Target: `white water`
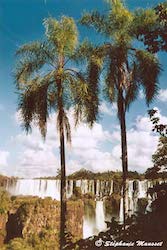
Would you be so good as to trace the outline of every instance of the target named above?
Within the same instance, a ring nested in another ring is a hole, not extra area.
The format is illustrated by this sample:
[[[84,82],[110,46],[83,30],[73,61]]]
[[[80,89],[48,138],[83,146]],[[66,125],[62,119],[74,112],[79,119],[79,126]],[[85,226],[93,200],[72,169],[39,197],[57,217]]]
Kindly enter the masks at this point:
[[[147,196],[147,181],[145,180],[141,181],[138,181],[138,198],[146,198]]]
[[[18,179],[12,185],[10,184],[6,186],[6,190],[12,194],[13,195],[23,195],[38,196],[42,198],[46,197],[50,197],[57,200],[60,200],[60,180],[32,179]],[[81,190],[82,194],[91,193],[97,197],[100,198],[113,193],[113,181],[109,182],[110,181],[89,180],[83,179],[85,180],[76,180],[76,186],[81,188]],[[74,184],[74,180],[69,180],[66,182],[67,190],[67,198],[71,197],[73,193]]]
[[[83,238],[87,238],[93,235],[97,235],[98,233],[107,229],[106,223],[105,222],[106,218],[105,215],[104,202],[102,201],[96,201],[95,215],[93,217],[91,213],[91,217],[88,210],[88,212],[85,216],[84,214],[83,231]]]
[[[13,195],[24,195],[37,196],[42,198],[46,197],[50,197],[57,200],[60,200],[60,181],[58,180],[46,180],[40,179],[42,180],[36,179],[18,179],[14,187],[12,184],[11,188],[9,185],[7,191],[8,191]]]
[[[96,201],[96,214],[95,212],[96,216],[96,228],[98,232],[105,230],[106,230],[106,223],[104,222],[105,220],[104,205],[103,201]]]
[[[120,203],[120,208],[119,212],[120,210],[119,215],[119,219],[120,223],[123,223],[123,198],[121,198]]]
[[[94,235],[96,231],[95,226],[95,225],[94,221],[93,221],[89,219],[84,217],[83,224],[83,239],[85,239],[89,237]]]
[[[90,192],[94,194],[98,200],[96,202],[96,206],[94,219],[90,216],[84,216],[83,230],[84,232],[84,239],[90,236],[106,229],[104,205],[102,199],[104,196],[111,195],[114,189],[114,185],[113,181],[91,180],[84,180],[76,180],[78,181],[68,180],[67,183],[67,198],[71,197],[73,193],[74,186],[80,187],[82,194],[90,193]],[[10,183],[6,186],[6,190],[10,192],[13,195],[28,195],[42,197],[40,198],[50,197],[57,200],[60,200],[60,180],[31,179],[17,179],[14,183]],[[150,212],[151,206],[151,197],[148,196],[147,193],[148,188],[153,186],[153,182],[146,180],[141,181],[139,180],[134,181],[130,179],[127,183],[126,209],[126,211],[130,216],[136,212],[138,208],[137,206],[138,202],[138,199],[143,198],[148,198],[148,205],[146,210]],[[119,218],[120,222],[123,222],[123,200],[121,197],[120,205]]]

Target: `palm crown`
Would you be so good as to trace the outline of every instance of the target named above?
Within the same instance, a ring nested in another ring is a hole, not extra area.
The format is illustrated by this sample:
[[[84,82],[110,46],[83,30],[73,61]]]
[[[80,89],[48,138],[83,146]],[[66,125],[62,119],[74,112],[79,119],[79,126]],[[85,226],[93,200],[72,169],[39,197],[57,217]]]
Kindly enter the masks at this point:
[[[75,68],[70,67],[72,58],[78,43],[77,39],[78,35],[77,29],[74,20],[71,18],[63,16],[60,21],[50,18],[44,20],[46,40],[42,42],[38,41],[23,45],[22,47],[17,50],[18,62],[16,67],[15,78],[17,86],[19,90],[19,107],[23,121],[23,125],[27,132],[31,129],[31,124],[34,120],[36,121],[44,138],[46,134],[46,127],[47,119],[51,110],[57,111],[57,126],[60,127],[60,115],[66,131],[67,138],[70,142],[70,126],[66,112],[71,105],[75,108],[76,114],[79,114],[79,107],[81,104],[86,89],[86,85],[82,76]]]
[[[133,13],[126,9],[120,0],[110,0],[109,2],[111,8],[107,15],[102,15],[96,11],[84,14],[81,20],[81,24],[95,28],[96,31],[107,37],[107,42],[99,47],[104,51],[101,54],[104,62],[105,80],[105,91],[110,101],[114,102],[118,100],[118,90],[123,91],[123,95],[126,107],[127,108],[137,98],[139,90],[142,86],[144,88],[144,92],[147,104],[148,104],[153,100],[157,93],[158,87],[158,76],[160,72],[160,65],[158,60],[155,55],[143,49],[137,49],[137,35],[140,30],[154,24],[157,17],[154,11],[150,9],[144,10],[139,10]],[[119,113],[119,106],[118,111]]]

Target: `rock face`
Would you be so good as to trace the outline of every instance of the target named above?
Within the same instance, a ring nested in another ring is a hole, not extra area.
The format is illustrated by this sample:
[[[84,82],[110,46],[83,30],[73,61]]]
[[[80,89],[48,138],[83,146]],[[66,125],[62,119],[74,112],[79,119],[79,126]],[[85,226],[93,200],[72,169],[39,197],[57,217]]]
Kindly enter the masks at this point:
[[[7,218],[8,220],[7,214],[3,213],[4,214],[0,214],[0,246],[1,248],[3,244],[6,236],[6,228]]]
[[[12,238],[22,238],[26,240],[30,238],[35,236],[40,237],[49,232],[49,239],[53,239],[58,241],[60,225],[60,202],[53,200],[50,198],[41,199],[39,198],[32,198],[28,197],[26,198],[16,199],[13,210],[10,211],[8,215],[8,221],[6,226],[7,233],[5,243],[9,242]],[[80,200],[76,201],[69,201],[67,204],[67,229],[71,234],[73,240],[78,240],[82,238],[83,232],[83,202]]]

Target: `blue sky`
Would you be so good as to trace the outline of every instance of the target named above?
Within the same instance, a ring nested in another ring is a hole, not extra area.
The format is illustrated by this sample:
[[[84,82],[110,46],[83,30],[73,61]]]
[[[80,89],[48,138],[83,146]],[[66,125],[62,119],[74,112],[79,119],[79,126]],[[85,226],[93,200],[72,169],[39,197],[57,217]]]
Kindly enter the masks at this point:
[[[15,52],[18,47],[25,43],[43,38],[44,30],[42,23],[43,19],[50,15],[58,19],[62,15],[72,16],[77,22],[85,10],[90,10],[97,9],[103,12],[107,11],[108,5],[103,0],[32,0],[1,0],[0,5],[0,99],[0,116],[1,118],[0,131],[1,138],[0,143],[0,173],[8,175],[31,176],[29,177],[55,175],[55,169],[59,167],[58,146],[58,140],[54,126],[54,117],[52,117],[49,124],[48,139],[44,144],[41,139],[39,133],[35,127],[32,135],[28,136],[22,131],[16,114],[17,108],[17,95],[12,74],[15,64]],[[101,171],[109,169],[120,169],[120,141],[118,125],[118,121],[116,117],[116,109],[107,104],[102,103],[100,108],[103,114],[101,119],[95,125],[92,132],[82,124],[77,131],[74,131],[73,139],[74,143],[71,149],[67,148],[67,161],[68,171],[71,172],[83,167],[96,171]],[[127,122],[129,145],[129,166],[131,170],[144,171],[146,168],[151,166],[151,155],[156,149],[158,138],[150,132],[151,128],[146,116],[147,108],[141,95],[139,99],[133,105],[127,115]],[[159,98],[150,106],[159,108],[162,120],[166,122],[167,111],[166,107],[167,101],[167,89],[166,85],[167,71],[167,54],[163,53],[158,54],[163,70],[159,80],[161,88]],[[138,7],[147,7],[154,6],[161,1],[153,0],[142,0],[138,1],[132,0],[126,0],[126,5],[131,9]],[[87,37],[91,40],[100,42],[100,38],[91,30],[78,25],[80,42]],[[78,140],[79,136],[83,140]]]

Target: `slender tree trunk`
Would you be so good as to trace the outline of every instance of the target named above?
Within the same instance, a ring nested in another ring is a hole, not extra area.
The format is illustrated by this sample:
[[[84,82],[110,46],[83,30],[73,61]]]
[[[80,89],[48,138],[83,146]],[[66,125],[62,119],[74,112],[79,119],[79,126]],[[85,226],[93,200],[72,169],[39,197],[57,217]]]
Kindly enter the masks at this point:
[[[61,129],[60,140],[60,145],[61,163],[61,205],[60,226],[60,249],[62,250],[66,243],[65,233],[66,229],[66,177],[65,160],[65,152],[64,135],[64,130],[63,125]]]
[[[60,141],[60,147],[61,173],[61,191],[60,198],[61,202],[60,221],[60,250],[63,250],[65,245],[66,245],[66,239],[65,235],[66,229],[66,210],[67,212],[66,205],[66,175],[65,156],[65,148],[64,129],[64,124],[63,119],[64,115],[63,102],[63,96],[62,98],[63,91],[62,87],[61,80],[60,78],[57,79],[58,97],[58,110],[59,114],[58,121],[59,125]]]
[[[123,220],[124,228],[125,230],[126,220],[126,184],[128,169],[128,165],[127,148],[127,144],[126,127],[126,120],[125,116],[126,114],[124,100],[122,91],[123,90],[119,91],[119,110],[120,108],[119,114],[121,130],[121,143],[122,157],[122,162],[123,180]]]

